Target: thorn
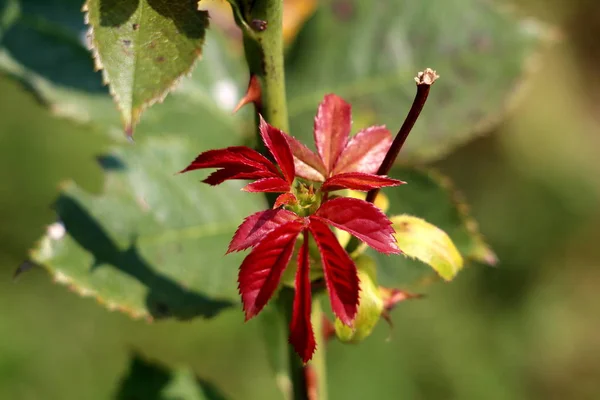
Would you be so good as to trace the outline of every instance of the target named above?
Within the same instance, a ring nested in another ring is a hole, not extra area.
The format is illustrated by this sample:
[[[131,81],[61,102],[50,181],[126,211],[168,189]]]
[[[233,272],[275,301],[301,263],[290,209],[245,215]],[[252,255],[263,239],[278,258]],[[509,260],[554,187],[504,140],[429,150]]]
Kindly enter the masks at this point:
[[[261,90],[260,83],[257,76],[254,73],[250,78],[246,94],[244,96],[239,102],[233,111],[233,114],[237,113],[243,106],[249,103],[254,103],[254,104],[258,111],[261,107]]]
[[[20,276],[24,273],[34,268],[38,267],[38,265],[30,260],[26,260],[19,265],[15,271],[13,275],[13,281],[14,281]]]

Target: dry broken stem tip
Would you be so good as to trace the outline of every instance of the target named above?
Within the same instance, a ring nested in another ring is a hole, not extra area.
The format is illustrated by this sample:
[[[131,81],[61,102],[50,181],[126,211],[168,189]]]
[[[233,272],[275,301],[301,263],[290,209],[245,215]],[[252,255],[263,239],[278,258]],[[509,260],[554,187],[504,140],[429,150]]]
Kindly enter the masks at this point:
[[[418,86],[419,85],[432,85],[439,77],[439,76],[436,72],[436,71],[430,68],[426,68],[424,71],[420,71],[415,78],[414,78]]]

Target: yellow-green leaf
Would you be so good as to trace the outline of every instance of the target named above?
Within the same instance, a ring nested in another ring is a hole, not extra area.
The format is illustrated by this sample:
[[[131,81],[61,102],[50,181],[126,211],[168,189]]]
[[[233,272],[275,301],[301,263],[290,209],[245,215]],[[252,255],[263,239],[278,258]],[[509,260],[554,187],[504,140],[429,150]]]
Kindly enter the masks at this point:
[[[445,281],[451,281],[462,268],[464,263],[461,255],[450,238],[444,231],[437,227],[420,218],[408,215],[399,215],[391,218],[395,232],[395,236],[398,242],[398,245],[406,256],[415,258],[432,267]]]

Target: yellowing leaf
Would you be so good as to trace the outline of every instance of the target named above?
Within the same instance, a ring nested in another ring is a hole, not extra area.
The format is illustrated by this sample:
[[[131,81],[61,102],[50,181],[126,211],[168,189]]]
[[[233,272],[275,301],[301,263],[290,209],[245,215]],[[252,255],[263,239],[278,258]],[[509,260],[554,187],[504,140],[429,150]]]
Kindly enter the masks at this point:
[[[357,315],[355,319],[353,327],[346,326],[337,318],[335,322],[335,329],[337,337],[344,342],[360,342],[370,335],[381,316],[384,307],[384,303],[379,290],[376,284],[376,266],[373,259],[365,255],[360,255],[355,261],[357,266],[360,283],[360,301]]]
[[[419,260],[431,266],[444,280],[449,281],[453,279],[463,266],[463,258],[448,235],[443,231],[437,227],[419,218],[408,215],[399,215],[391,218],[394,228],[396,232],[395,236],[398,242],[398,245],[405,255]]]

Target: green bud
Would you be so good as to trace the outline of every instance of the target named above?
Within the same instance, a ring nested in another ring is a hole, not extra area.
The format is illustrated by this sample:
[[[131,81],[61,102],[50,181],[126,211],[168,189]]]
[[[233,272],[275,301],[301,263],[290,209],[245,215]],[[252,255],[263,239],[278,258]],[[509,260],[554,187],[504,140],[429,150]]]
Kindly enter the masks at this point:
[[[376,284],[376,262],[370,257],[365,255],[361,255],[355,260],[358,270],[358,274],[360,282],[360,301],[357,315],[354,322],[353,327],[346,326],[337,318],[335,322],[335,331],[338,338],[344,342],[360,342],[370,335],[381,316],[384,309],[384,303],[379,289]]]

